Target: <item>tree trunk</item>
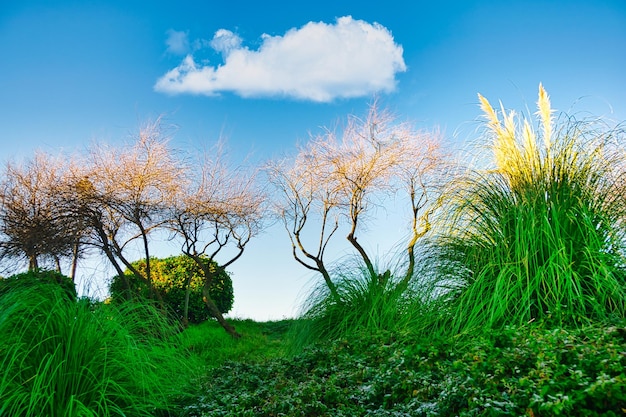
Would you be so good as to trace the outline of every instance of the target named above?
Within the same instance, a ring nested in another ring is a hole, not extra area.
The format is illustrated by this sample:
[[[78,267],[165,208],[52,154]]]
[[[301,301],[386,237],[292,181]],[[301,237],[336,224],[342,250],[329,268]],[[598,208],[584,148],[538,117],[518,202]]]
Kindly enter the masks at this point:
[[[222,314],[217,307],[215,303],[210,296],[209,291],[209,282],[211,281],[205,278],[205,284],[203,288],[203,299],[209,310],[212,315],[216,318],[218,322],[225,330],[228,334],[237,339],[242,336],[238,333],[237,333],[234,327],[229,323],[225,320]]]
[[[204,275],[204,284],[202,287],[202,298],[208,309],[211,314],[230,336],[238,340],[241,336],[230,323],[228,323],[211,297],[209,290],[213,281],[213,273],[211,270],[210,265],[214,258],[207,259],[203,259],[197,254],[188,251],[184,253],[192,258],[196,264],[201,268]],[[221,267],[215,263],[217,269],[216,273],[223,271],[225,267]],[[232,262],[240,256],[237,256],[230,261]]]
[[[30,255],[29,260],[29,271],[36,271],[38,268],[38,264],[37,255]]]
[[[372,280],[376,280],[379,285],[383,284],[382,280],[376,272],[373,264],[364,248],[357,242],[357,239],[352,231],[347,237],[348,241],[355,247],[363,260]]]
[[[56,267],[56,271],[60,274],[62,274],[60,259],[59,257],[55,255],[54,258]]]
[[[76,241],[73,248],[72,262],[70,272],[70,277],[74,282],[77,269],[78,260],[79,256],[80,242]]]
[[[211,260],[206,261],[196,254],[187,253],[196,263],[202,270],[204,275],[203,296],[203,300],[207,306],[212,316],[217,319],[218,322],[228,334],[237,339],[241,337],[241,336],[230,323],[226,321],[213,300],[210,295],[210,288],[213,281],[213,273],[210,269],[210,264]],[[216,268],[221,268],[221,267],[216,264]]]
[[[134,222],[140,230],[143,242],[143,246],[146,264],[146,272],[144,277],[139,274],[137,278],[143,279],[148,285],[151,294],[153,298],[157,300],[162,310],[165,311],[165,304],[162,296],[155,286],[152,279],[149,248],[149,244],[146,230],[140,220],[139,216],[136,216]],[[136,271],[132,271],[137,275]],[[121,256],[121,250],[119,254]]]
[[[182,322],[184,328],[187,328],[189,324],[188,313],[189,307],[190,291],[190,287],[192,276],[193,275],[189,274],[185,282],[185,295],[184,308]]]
[[[130,283],[124,272],[115,257],[112,249],[109,243],[107,235],[103,228],[101,223],[95,217],[92,219],[93,223],[92,224],[95,229],[99,239],[102,246],[101,248],[113,266],[117,273],[122,279],[126,290],[126,297],[129,302],[132,298]]]
[[[407,246],[408,266],[404,277],[401,283],[403,288],[407,288],[414,274],[416,262],[415,255],[415,247],[419,239],[421,239],[424,235],[430,231],[431,227],[429,220],[430,211],[427,211],[423,216],[424,223],[421,230],[418,230],[418,217],[417,215],[420,207],[421,206],[415,203],[415,196],[413,191],[411,194],[413,215],[412,224],[412,237]]]
[[[330,275],[324,264],[320,259],[316,259],[316,263],[319,271],[322,275],[329,290],[331,295],[336,302],[341,302],[340,296],[338,292],[337,287],[332,280]]]

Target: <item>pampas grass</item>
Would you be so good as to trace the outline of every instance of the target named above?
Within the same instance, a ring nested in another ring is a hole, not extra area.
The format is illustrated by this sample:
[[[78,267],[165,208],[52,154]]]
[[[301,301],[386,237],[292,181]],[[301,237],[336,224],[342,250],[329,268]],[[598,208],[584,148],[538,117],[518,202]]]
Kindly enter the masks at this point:
[[[520,120],[514,113],[501,110],[501,118],[484,97],[479,96],[487,121],[488,150],[493,154],[494,166],[490,169],[472,171],[455,181],[446,196],[448,217],[443,218],[436,248],[435,266],[446,290],[446,328],[454,332],[464,332],[475,328],[486,329],[507,324],[519,325],[537,320],[548,321],[558,325],[573,325],[613,316],[624,317],[626,312],[624,245],[626,211],[621,180],[624,170],[624,155],[620,148],[623,132],[568,118],[554,120],[547,93],[540,84],[537,114],[540,128],[534,130],[527,119]]]

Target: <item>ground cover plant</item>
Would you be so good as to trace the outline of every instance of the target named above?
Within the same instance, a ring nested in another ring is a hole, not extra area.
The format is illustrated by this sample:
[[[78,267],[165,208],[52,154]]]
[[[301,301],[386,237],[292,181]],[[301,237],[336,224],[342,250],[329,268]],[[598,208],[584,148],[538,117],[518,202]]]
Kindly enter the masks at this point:
[[[612,326],[587,326],[576,330],[556,329],[541,326],[507,327],[488,335],[464,338],[440,338],[399,335],[388,332],[353,334],[350,340],[343,339],[317,344],[290,358],[277,358],[257,363],[232,361],[211,370],[205,379],[198,400],[185,409],[189,416],[500,416],[617,416],[626,413],[626,323],[622,322]]]

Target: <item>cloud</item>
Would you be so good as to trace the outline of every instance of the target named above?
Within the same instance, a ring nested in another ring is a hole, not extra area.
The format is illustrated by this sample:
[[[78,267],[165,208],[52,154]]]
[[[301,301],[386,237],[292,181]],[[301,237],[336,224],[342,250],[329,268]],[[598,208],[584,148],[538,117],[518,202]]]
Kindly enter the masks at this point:
[[[210,46],[215,50],[222,53],[226,57],[229,55],[231,51],[241,48],[242,40],[241,38],[230,31],[225,29],[219,29],[215,34],[213,38],[210,42]]]
[[[156,91],[171,94],[200,94],[210,96],[229,91],[244,97],[266,97],[279,96],[321,102],[327,102],[337,98],[346,98],[366,96],[379,91],[393,91],[396,85],[395,74],[406,70],[402,47],[395,42],[389,30],[377,23],[372,24],[347,16],[336,19],[336,23],[310,22],[302,27],[290,29],[282,36],[263,35],[258,51],[242,46],[242,39],[232,32],[224,29],[218,30],[210,43],[211,47],[222,55],[224,61],[221,66],[198,65],[192,54],[188,54],[179,65],[158,79],[154,87]]]
[[[177,55],[183,55],[189,52],[189,46],[188,33],[181,31],[176,31],[171,29],[167,31],[167,38],[165,43],[167,47],[166,52]]]

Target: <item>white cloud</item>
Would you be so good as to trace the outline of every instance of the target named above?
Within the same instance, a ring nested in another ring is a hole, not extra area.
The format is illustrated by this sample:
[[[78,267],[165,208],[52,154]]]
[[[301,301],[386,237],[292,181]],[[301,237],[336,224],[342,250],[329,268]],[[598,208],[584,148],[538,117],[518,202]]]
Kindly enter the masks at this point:
[[[189,46],[188,33],[181,31],[176,31],[171,29],[167,31],[166,47],[167,45],[167,52],[178,55],[183,55],[189,52]]]
[[[218,30],[210,44],[213,49],[223,54],[224,63],[218,66],[198,65],[191,54],[187,55],[181,64],[157,80],[154,90],[172,94],[202,94],[211,96],[227,91],[246,97],[284,96],[299,99],[326,102],[338,98],[366,96],[378,91],[393,91],[396,85],[395,74],[406,70],[402,47],[395,43],[390,31],[376,23],[372,24],[348,16],[340,18],[333,24],[311,22],[300,28],[290,30],[282,36],[262,35],[262,43],[256,51],[243,46],[241,38],[226,29]]]
[[[226,58],[232,50],[239,49],[241,48],[242,40],[239,36],[228,30],[224,29],[219,29],[215,34],[213,38],[210,43],[210,46],[215,50],[222,53]]]

